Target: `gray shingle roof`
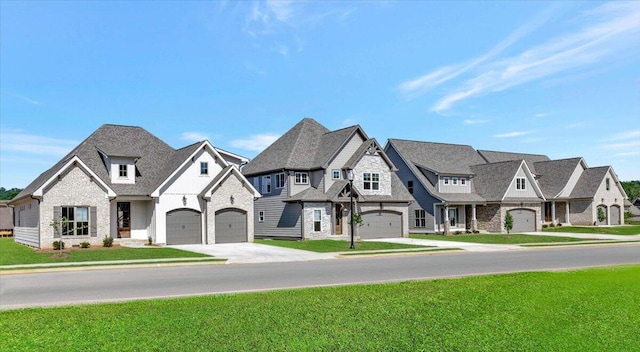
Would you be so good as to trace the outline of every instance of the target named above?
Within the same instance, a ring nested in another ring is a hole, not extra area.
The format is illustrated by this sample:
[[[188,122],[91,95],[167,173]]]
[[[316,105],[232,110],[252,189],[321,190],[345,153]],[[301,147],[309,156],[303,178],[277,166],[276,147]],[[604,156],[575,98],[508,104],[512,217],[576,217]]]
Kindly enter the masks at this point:
[[[395,139],[388,140],[395,148],[400,153],[408,160],[423,167],[433,171],[438,174],[451,175],[469,175],[473,174],[469,166],[486,163],[484,160],[471,146],[463,145],[414,141]]]
[[[17,196],[15,200],[31,195],[66,164],[69,160],[76,156],[92,170],[96,175],[119,195],[149,195],[202,143],[197,143],[178,150],[174,149],[158,138],[141,127],[106,124],[99,128],[70,152],[51,168],[40,175]],[[138,157],[136,164],[136,175],[135,184],[112,184],[104,161],[100,153],[113,153],[108,156],[121,156]]]
[[[537,154],[516,153],[495,151],[481,150],[477,150],[478,154],[488,163],[492,163],[499,162],[517,160],[525,160],[528,166],[532,173],[538,174],[535,168],[534,163],[544,161],[550,161],[549,157],[545,155]]]
[[[478,194],[488,201],[498,201],[502,200],[521,165],[524,160],[515,160],[511,161],[508,161],[470,166],[476,175],[473,180],[473,183]]]
[[[556,197],[566,186],[571,176],[580,162],[582,161],[582,158],[572,158],[568,159],[554,160],[547,161],[535,162],[534,165],[537,175],[539,174],[538,183],[545,197],[549,199]]]
[[[604,166],[600,167],[597,167],[585,169],[576,185],[571,193],[570,198],[593,198],[598,190],[600,185],[609,171],[610,167],[608,166]]]

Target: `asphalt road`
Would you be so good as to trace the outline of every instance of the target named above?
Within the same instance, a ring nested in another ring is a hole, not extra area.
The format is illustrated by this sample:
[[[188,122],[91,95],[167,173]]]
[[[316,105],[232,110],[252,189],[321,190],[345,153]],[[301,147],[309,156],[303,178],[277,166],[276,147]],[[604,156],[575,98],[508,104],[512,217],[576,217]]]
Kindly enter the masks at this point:
[[[527,271],[556,270],[622,264],[640,264],[640,244],[621,244],[617,245],[577,246],[497,252],[465,252],[382,256],[300,262],[253,264],[182,266],[142,268],[129,268],[24,274],[5,274],[0,277],[0,309],[107,302],[252,291],[362,283],[376,283]]]

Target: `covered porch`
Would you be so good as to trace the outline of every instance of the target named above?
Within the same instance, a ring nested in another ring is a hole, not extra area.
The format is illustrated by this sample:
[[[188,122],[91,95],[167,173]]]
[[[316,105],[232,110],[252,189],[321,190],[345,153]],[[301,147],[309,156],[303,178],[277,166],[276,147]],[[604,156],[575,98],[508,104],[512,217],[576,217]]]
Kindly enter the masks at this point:
[[[551,224],[555,225],[560,224],[571,225],[570,216],[570,202],[567,200],[552,200],[544,203],[544,213],[543,217],[542,222],[546,224]]]
[[[469,204],[461,204],[445,204],[435,205],[435,215],[434,219],[436,232],[440,232],[446,234],[454,233],[458,231],[463,232],[468,230],[471,231],[478,231],[477,208],[477,204],[473,203]]]

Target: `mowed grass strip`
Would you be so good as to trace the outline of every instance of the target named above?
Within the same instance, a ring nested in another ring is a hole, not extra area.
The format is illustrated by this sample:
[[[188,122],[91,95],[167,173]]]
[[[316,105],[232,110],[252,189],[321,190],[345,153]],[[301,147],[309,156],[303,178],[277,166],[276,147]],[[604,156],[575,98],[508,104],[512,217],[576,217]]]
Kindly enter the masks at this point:
[[[640,346],[637,324],[640,319],[640,265],[564,272],[526,273],[375,285],[361,285],[198,297],[43,309],[29,309],[0,312],[0,339],[3,351],[89,351],[152,351],[387,351],[634,351]]]
[[[582,227],[578,226],[565,226],[548,228],[544,228],[542,232],[550,232],[573,233],[599,234],[622,235],[636,235],[640,234],[640,225],[628,225],[626,226],[600,227],[596,226],[586,226]]]
[[[304,241],[284,240],[255,240],[255,243],[309,251],[326,253],[329,252],[337,252],[352,251],[350,248],[350,241],[323,239],[325,240],[308,240]],[[359,241],[355,243],[355,251],[384,250],[418,248],[428,248],[427,246],[411,245],[394,243],[378,242],[361,242]]]
[[[35,250],[31,248],[14,242],[13,238],[0,238],[0,265],[34,264],[45,263],[55,263],[76,262],[99,261],[145,259],[177,258],[207,257],[207,255],[179,250],[172,248],[149,247],[133,248],[114,247],[110,248],[97,247],[86,249],[63,249],[64,257],[59,257],[57,252]]]
[[[459,235],[448,235],[450,236],[438,235],[411,234],[409,238],[446,241],[463,242],[490,244],[514,244],[537,243],[569,242],[586,241],[583,239],[567,237],[545,236],[518,234],[481,234]]]

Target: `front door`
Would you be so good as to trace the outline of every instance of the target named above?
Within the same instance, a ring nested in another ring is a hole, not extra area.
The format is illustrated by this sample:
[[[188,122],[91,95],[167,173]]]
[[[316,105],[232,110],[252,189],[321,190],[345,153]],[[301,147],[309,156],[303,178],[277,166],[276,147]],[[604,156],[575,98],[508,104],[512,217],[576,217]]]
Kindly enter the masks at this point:
[[[343,219],[342,215],[344,207],[342,204],[336,204],[335,209],[335,235],[339,235],[343,234]]]
[[[449,209],[449,215],[450,227],[456,227],[456,219],[457,209],[453,208],[455,209]]]
[[[131,229],[130,226],[130,202],[118,202],[117,204],[118,234],[118,238],[130,238]]]

